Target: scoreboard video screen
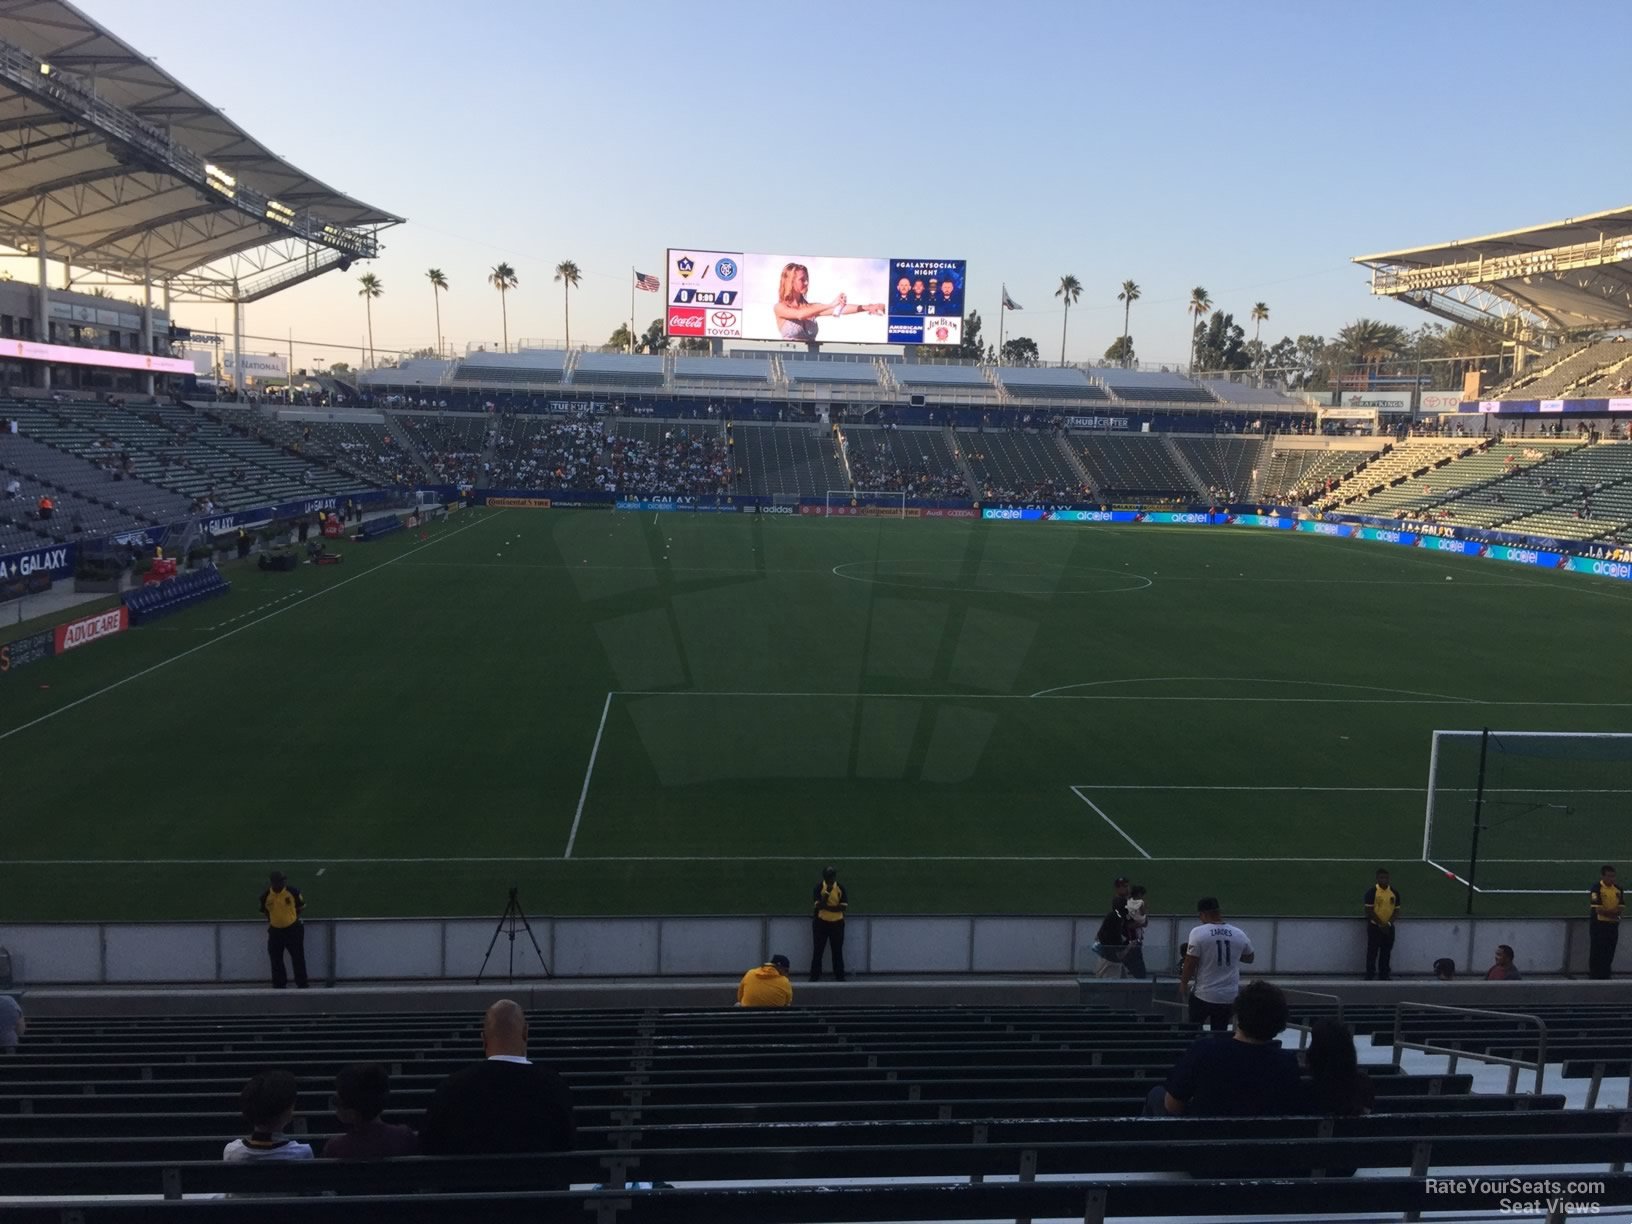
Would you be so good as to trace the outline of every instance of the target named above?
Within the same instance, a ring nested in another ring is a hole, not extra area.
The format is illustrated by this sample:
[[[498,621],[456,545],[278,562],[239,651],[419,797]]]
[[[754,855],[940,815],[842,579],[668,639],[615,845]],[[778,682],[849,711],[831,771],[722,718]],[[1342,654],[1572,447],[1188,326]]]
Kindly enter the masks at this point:
[[[865,258],[733,252],[670,248],[666,264],[666,331],[669,336],[793,342],[956,346],[961,343],[966,292],[966,261],[949,259]]]

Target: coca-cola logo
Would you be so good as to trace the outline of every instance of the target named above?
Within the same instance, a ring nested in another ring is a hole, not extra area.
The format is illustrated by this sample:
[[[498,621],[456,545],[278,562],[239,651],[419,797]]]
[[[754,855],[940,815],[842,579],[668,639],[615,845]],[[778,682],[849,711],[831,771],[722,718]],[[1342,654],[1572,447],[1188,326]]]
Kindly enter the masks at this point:
[[[668,330],[672,335],[701,336],[705,334],[706,322],[706,312],[700,308],[671,308],[668,317]]]

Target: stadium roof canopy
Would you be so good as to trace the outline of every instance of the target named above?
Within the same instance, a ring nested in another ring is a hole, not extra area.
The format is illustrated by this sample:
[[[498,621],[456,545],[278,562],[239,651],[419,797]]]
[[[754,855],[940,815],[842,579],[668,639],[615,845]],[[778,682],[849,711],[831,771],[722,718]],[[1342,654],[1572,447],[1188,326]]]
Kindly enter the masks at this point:
[[[64,0],[0,0],[0,243],[35,254],[43,242],[48,255],[120,280],[164,282],[183,297],[249,301],[378,252],[377,231],[403,219],[348,197],[283,161],[165,71]]]
[[[1632,326],[1632,206],[1496,234],[1354,258],[1354,262],[1373,269],[1373,294],[1393,297],[1454,321],[1492,330],[1519,342],[1577,329],[1612,329]]]

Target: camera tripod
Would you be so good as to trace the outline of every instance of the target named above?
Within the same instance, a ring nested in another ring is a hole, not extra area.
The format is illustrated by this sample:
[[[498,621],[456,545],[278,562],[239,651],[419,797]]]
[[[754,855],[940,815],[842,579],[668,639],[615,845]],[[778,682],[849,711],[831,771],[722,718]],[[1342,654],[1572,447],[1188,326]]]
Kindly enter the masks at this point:
[[[515,941],[519,930],[524,930],[537,955],[545,978],[553,978],[553,974],[541,950],[526,915],[520,906],[517,886],[512,886],[509,890],[507,904],[500,916],[480,969],[475,980],[478,985],[481,981],[494,948],[501,933],[506,934],[509,942],[508,965],[508,981],[514,982]]]

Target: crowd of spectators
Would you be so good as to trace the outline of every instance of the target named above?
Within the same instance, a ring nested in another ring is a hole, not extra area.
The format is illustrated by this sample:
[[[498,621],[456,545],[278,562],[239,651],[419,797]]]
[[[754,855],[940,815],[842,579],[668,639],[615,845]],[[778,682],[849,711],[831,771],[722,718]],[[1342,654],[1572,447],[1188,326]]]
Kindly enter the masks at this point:
[[[530,418],[507,416],[500,419],[489,484],[497,488],[570,489],[632,495],[720,495],[732,491],[734,470],[727,445],[716,428],[652,424],[643,433],[585,412],[572,418]]]
[[[686,495],[726,494],[731,492],[734,473],[731,456],[723,438],[716,429],[677,426],[664,429],[661,442],[649,443],[638,437],[607,434],[616,491],[637,494],[676,493]]]
[[[412,485],[422,479],[423,474],[418,464],[393,434],[385,433],[376,445],[348,439],[337,440],[334,447],[348,464],[380,479],[383,483],[402,486]]]
[[[605,489],[613,471],[601,461],[608,447],[603,422],[587,412],[572,418],[544,418],[507,415],[500,419],[490,475],[491,487],[507,489]]]
[[[912,498],[928,500],[966,500],[969,494],[967,483],[959,470],[938,464],[933,453],[921,453],[916,463],[903,463],[884,441],[870,445],[862,444],[849,446],[849,462],[852,480],[856,489],[868,491],[902,491]]]
[[[396,417],[412,436],[414,444],[439,483],[473,488],[486,471],[483,454],[494,438],[494,428],[484,425],[484,436],[478,437],[438,418],[417,416]]]
[[[1093,500],[1092,490],[1086,486],[1052,477],[1014,483],[1004,483],[988,479],[982,483],[982,502],[989,503],[1078,505]]]

